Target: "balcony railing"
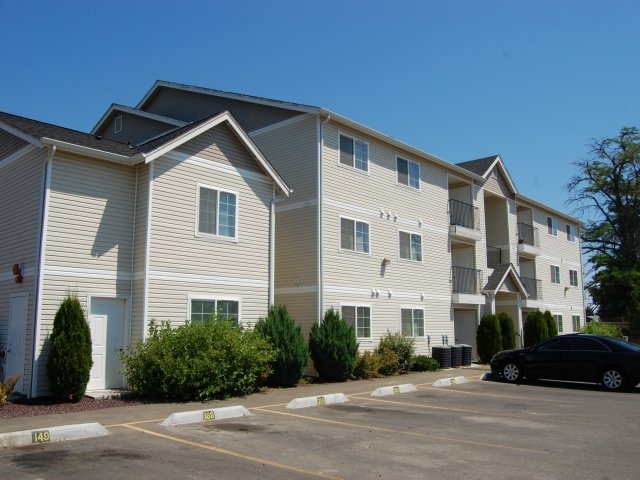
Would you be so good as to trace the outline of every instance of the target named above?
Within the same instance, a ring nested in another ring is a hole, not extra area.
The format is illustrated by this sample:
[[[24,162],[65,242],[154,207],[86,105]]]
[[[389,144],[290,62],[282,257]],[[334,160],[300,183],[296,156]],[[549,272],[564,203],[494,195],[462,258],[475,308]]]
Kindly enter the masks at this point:
[[[532,226],[521,222],[518,222],[517,226],[518,230],[518,238],[519,242],[528,245],[539,247],[539,237],[538,228]]]
[[[496,268],[499,264],[503,263],[502,260],[502,249],[497,247],[487,246],[487,268]]]
[[[451,199],[449,201],[450,225],[462,226],[470,229],[479,230],[478,213],[477,215],[478,208],[460,201]]]
[[[529,298],[532,300],[543,300],[542,293],[542,281],[538,279],[533,278],[521,277],[522,282],[527,290],[530,296]]]
[[[454,266],[451,268],[452,282],[452,293],[460,293],[479,294],[480,292],[482,281],[482,271],[476,269]]]

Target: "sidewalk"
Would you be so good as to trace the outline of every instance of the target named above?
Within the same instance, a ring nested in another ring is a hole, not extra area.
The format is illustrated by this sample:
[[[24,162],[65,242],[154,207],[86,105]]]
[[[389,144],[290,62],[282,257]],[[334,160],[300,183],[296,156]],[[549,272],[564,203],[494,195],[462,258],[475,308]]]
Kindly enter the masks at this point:
[[[416,386],[430,386],[436,382],[447,385],[446,379],[465,377],[470,380],[478,380],[489,370],[488,366],[475,365],[443,370],[436,372],[424,372],[377,379],[352,381],[336,383],[313,384],[283,389],[273,389],[243,397],[205,402],[139,404],[123,407],[116,407],[72,413],[31,417],[22,417],[0,420],[0,434],[15,432],[89,423],[97,423],[105,427],[127,423],[146,422],[160,423],[169,416],[174,413],[241,405],[250,410],[255,407],[270,405],[285,405],[297,398],[318,396],[341,393],[347,396],[358,394],[366,396],[378,388],[409,384]]]

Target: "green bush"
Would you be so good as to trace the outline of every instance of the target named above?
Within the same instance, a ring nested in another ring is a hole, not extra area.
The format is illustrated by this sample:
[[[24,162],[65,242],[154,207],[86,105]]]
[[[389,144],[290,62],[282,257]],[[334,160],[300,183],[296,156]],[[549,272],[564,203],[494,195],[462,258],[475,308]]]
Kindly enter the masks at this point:
[[[512,318],[505,312],[500,312],[497,316],[500,325],[502,344],[502,350],[507,350],[514,349],[516,345],[515,327]]]
[[[50,338],[51,348],[47,365],[47,373],[49,381],[49,386],[54,398],[63,401],[77,402],[83,398],[89,381],[92,364],[92,347],[90,330],[79,301],[76,296],[67,296],[61,304],[54,318],[53,328]]]
[[[268,339],[277,351],[275,360],[272,365],[273,371],[267,381],[268,385],[280,387],[290,387],[297,384],[304,372],[309,355],[308,348],[300,326],[296,325],[284,305],[277,305],[270,308],[266,319],[260,319],[256,325],[255,330]]]
[[[253,330],[246,330],[230,321],[217,319],[213,316],[203,322],[189,323],[173,329],[167,321],[158,326],[155,322],[151,322],[148,340],[138,344],[134,351],[121,355],[124,372],[130,387],[134,392],[144,397],[168,401],[182,401],[224,399],[233,396],[243,396],[256,391],[271,374],[271,363],[275,358],[275,351],[269,341]]]
[[[389,373],[383,373],[386,375],[393,375],[406,372],[411,369],[411,361],[415,352],[415,343],[412,338],[404,336],[399,332],[392,333],[389,330],[381,339],[375,350],[377,354],[381,355],[388,351],[395,352],[398,361],[394,364],[389,364],[385,370]]]
[[[437,371],[441,368],[439,362],[431,357],[424,355],[417,355],[412,358],[411,365],[411,370],[416,372],[433,371]]]
[[[395,365],[397,369],[398,357],[393,351],[385,351],[383,355],[370,351],[366,351],[363,353],[357,355],[353,370],[352,371],[352,376],[357,379],[362,379],[379,378],[385,376],[384,372],[389,369],[389,364]]]
[[[524,334],[524,346],[526,347],[531,346],[549,337],[547,323],[542,312],[538,311],[528,313],[523,326]]]
[[[310,354],[321,381],[345,381],[351,373],[355,363],[358,347],[354,328],[346,323],[335,310],[329,309],[325,314],[321,323],[313,325],[310,332],[309,345]]]
[[[20,374],[16,374],[9,377],[4,381],[0,383],[0,406],[6,403],[11,395],[15,392],[15,388],[20,377]]]
[[[610,324],[603,322],[588,322],[578,330],[583,333],[602,335],[614,337],[618,338],[622,338],[623,334],[618,326]]]
[[[548,338],[553,337],[558,335],[558,327],[556,321],[550,311],[546,310],[543,315],[543,316],[547,326],[547,332]]]
[[[500,323],[496,315],[490,314],[484,314],[476,332],[476,339],[478,355],[482,363],[488,363],[491,359],[493,355],[502,349],[502,341]]]

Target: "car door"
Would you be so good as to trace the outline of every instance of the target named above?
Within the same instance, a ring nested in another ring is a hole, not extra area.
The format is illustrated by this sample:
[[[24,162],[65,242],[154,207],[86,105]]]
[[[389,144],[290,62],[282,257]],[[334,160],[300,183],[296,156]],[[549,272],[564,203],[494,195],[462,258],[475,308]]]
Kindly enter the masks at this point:
[[[605,357],[610,353],[610,349],[596,339],[578,336],[570,339],[571,354],[567,357],[566,368],[568,377],[567,380],[594,382],[598,381],[603,366],[605,362]]]
[[[530,378],[557,379],[564,379],[567,375],[565,362],[569,349],[568,343],[566,337],[558,336],[541,343],[534,348],[528,351],[525,355],[525,369],[526,375]]]

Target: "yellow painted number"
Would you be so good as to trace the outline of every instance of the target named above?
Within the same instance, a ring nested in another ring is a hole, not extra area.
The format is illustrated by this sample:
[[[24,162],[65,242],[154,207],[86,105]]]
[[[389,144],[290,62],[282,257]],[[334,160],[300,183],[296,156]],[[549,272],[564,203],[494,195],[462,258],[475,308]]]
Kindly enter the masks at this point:
[[[400,387],[398,386],[394,386],[393,389],[393,394],[399,394],[400,392]]]
[[[50,433],[47,429],[42,431],[32,431],[31,435],[33,444],[43,443],[47,443],[51,441],[51,438]]]
[[[216,416],[215,415],[215,411],[209,410],[211,411],[204,411],[203,414],[203,420],[206,421],[215,420]]]
[[[450,384],[453,385],[457,384],[456,383],[456,379],[455,378],[451,378],[450,380]]]
[[[326,400],[324,396],[320,396],[318,397],[317,398],[317,405],[324,405],[326,404]]]

